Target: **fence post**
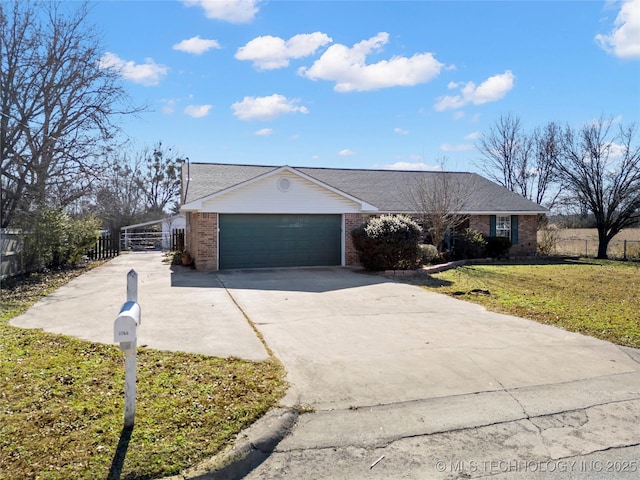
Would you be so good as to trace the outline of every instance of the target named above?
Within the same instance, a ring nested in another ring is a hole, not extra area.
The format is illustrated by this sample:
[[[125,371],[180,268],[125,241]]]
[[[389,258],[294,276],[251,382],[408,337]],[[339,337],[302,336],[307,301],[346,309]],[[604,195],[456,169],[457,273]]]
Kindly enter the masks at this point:
[[[589,256],[588,247],[588,240],[585,240],[585,257],[588,257]]]
[[[627,261],[627,241],[625,238],[623,245],[623,260]]]

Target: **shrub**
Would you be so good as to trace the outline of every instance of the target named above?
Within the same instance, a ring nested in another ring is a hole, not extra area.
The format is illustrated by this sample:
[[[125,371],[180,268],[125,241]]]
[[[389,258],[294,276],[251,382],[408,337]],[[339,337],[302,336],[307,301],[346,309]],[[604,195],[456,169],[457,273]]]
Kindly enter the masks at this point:
[[[554,225],[550,225],[546,227],[539,230],[538,237],[538,241],[537,250],[540,255],[547,256],[555,253],[556,249],[559,239],[559,233],[557,227]]]
[[[79,263],[89,249],[95,245],[100,222],[94,217],[86,217],[82,219],[71,218],[62,208],[50,208],[44,207],[33,213],[21,222],[22,228],[26,231],[25,250],[25,266],[28,271],[36,271],[46,268],[57,268],[67,265],[73,265]]]
[[[367,270],[408,269],[415,268],[419,263],[419,256],[418,243],[422,234],[422,230],[418,224],[406,216],[384,215],[380,217],[371,219],[364,224],[352,230],[352,238],[362,264]]]
[[[487,257],[498,258],[508,256],[509,251],[512,245],[511,239],[504,237],[487,237],[486,242],[485,253]]]
[[[420,244],[419,248],[421,259],[422,264],[425,265],[437,263],[441,259],[441,255],[438,251],[437,247],[431,244]]]
[[[480,258],[485,255],[485,251],[487,246],[487,242],[482,233],[472,229],[468,228],[461,232],[456,232],[454,239],[454,252],[453,257],[457,260],[465,259]]]

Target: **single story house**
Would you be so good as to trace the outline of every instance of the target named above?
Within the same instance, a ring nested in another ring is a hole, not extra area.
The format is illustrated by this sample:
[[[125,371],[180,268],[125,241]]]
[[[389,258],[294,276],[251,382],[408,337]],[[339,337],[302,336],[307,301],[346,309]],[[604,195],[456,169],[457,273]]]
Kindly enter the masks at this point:
[[[412,186],[445,185],[444,191],[464,196],[457,211],[468,216],[468,227],[491,236],[500,235],[509,237],[513,241],[512,254],[525,255],[535,252],[537,247],[537,216],[548,212],[545,208],[475,173],[318,168],[242,165],[211,163],[192,163],[183,165],[181,210],[186,216],[185,245],[199,270],[304,266],[350,266],[360,264],[351,240],[351,230],[371,217],[386,214],[406,214],[419,217],[420,210],[410,198],[417,191]]]

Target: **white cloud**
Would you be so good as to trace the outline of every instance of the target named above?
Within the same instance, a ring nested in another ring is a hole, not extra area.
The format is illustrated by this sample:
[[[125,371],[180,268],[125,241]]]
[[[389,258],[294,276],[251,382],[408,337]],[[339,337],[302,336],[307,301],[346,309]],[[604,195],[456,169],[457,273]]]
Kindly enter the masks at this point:
[[[401,135],[408,135],[410,132],[401,128],[394,128],[394,132]]]
[[[206,17],[212,19],[220,20],[236,24],[252,22],[259,10],[257,6],[261,0],[183,0],[183,4],[188,7],[195,6],[199,6],[203,8]]]
[[[458,120],[462,119],[465,115],[466,114],[462,111],[457,111],[452,114],[453,120]]]
[[[309,112],[306,107],[297,105],[298,100],[292,99],[288,99],[284,96],[278,94],[274,94],[266,97],[245,97],[242,101],[232,104],[233,114],[241,120],[270,120],[282,115],[292,113],[303,113],[305,114]]]
[[[111,52],[107,52],[99,59],[99,67],[105,69],[111,69],[117,72],[125,79],[147,86],[155,86],[159,84],[162,79],[168,72],[168,66],[157,64],[150,58],[146,58],[144,64],[136,64],[132,61],[126,61]]]
[[[474,140],[478,139],[481,133],[482,132],[476,131],[469,134],[464,137],[465,140]]]
[[[219,49],[221,48],[219,44],[216,40],[204,39],[200,38],[200,36],[196,36],[189,39],[183,40],[180,42],[173,45],[173,49],[196,55],[199,55],[213,48]]]
[[[289,66],[289,60],[306,57],[312,54],[319,48],[333,41],[328,35],[320,32],[315,32],[310,34],[302,34],[296,35],[287,40],[277,37],[267,35],[258,37],[250,41],[244,46],[239,48],[235,56],[237,60],[248,60],[253,61],[254,67],[260,70],[270,70]]]
[[[259,136],[268,136],[273,134],[273,129],[269,128],[263,128],[265,129],[256,130],[258,131],[254,132],[254,135]]]
[[[177,101],[176,99],[163,99],[161,100],[162,106],[162,112],[166,114],[172,114],[175,110],[175,108]]]
[[[349,149],[343,149],[338,152],[338,155],[343,156],[352,156],[357,154],[353,151]]]
[[[474,147],[473,145],[463,144],[455,145],[443,144],[439,147],[441,151],[450,152],[455,152],[468,151],[473,149]]]
[[[399,170],[422,171],[435,171],[442,169],[438,166],[431,166],[426,164],[422,162],[410,163],[412,162],[404,162],[400,161],[392,164],[383,165],[381,168],[385,170]]]
[[[332,44],[310,68],[303,67],[298,70],[299,74],[312,80],[327,80],[336,82],[334,90],[338,92],[367,91],[399,86],[412,86],[429,81],[439,74],[443,64],[437,61],[431,53],[416,54],[411,57],[394,56],[388,60],[383,60],[373,64],[366,64],[366,58],[368,54],[378,51],[388,42],[389,35],[384,31],[369,39],[361,41],[350,48],[344,45]]]
[[[499,100],[502,98],[513,88],[515,77],[511,71],[507,70],[502,74],[491,76],[477,87],[474,82],[467,82],[465,85],[457,84],[456,89],[461,87],[460,94],[451,96],[440,97],[434,107],[435,111],[441,111],[460,108],[470,103],[478,105]]]
[[[204,117],[208,115],[212,105],[189,105],[184,109],[184,113],[194,118],[200,118]]]
[[[607,35],[599,34],[595,36],[596,42],[607,52],[623,59],[633,59],[640,58],[640,0],[627,0],[621,3],[621,7],[614,24],[615,28]]]

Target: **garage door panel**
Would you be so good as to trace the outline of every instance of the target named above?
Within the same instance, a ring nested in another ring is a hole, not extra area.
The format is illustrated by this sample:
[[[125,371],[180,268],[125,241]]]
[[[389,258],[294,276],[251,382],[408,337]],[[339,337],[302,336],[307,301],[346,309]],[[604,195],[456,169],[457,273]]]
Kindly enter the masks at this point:
[[[221,214],[219,223],[220,269],[307,266],[328,266],[341,264],[341,249],[342,221],[340,215],[277,215]]]

